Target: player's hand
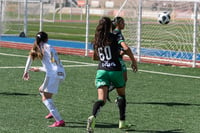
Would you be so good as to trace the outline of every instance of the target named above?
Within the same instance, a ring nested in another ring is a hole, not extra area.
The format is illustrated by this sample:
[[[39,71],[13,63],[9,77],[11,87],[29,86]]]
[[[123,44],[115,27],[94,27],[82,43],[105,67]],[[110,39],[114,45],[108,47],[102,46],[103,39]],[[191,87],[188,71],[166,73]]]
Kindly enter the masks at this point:
[[[35,72],[39,72],[41,70],[37,67],[33,67],[28,70]]]
[[[28,72],[26,72],[24,73],[22,78],[25,80],[29,80],[30,77]]]
[[[137,72],[138,71],[137,62],[135,60],[133,63],[132,61],[131,67],[133,71],[133,72]]]
[[[122,56],[126,54],[126,53],[124,50],[120,50],[120,55]]]

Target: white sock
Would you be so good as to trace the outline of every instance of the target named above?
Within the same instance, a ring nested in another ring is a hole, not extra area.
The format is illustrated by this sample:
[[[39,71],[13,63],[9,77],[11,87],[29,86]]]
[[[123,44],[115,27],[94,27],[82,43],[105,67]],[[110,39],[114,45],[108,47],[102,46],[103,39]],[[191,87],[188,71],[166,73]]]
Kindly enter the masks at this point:
[[[52,99],[47,99],[43,101],[44,105],[46,106],[49,111],[53,116],[56,121],[61,121],[62,119],[59,113],[54,104]]]

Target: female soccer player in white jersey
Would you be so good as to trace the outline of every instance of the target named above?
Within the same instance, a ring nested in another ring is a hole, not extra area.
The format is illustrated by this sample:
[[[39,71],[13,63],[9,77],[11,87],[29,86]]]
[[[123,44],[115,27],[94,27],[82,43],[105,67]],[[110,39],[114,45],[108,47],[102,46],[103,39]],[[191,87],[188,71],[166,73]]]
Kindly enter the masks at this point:
[[[53,118],[55,119],[55,123],[54,123],[48,127],[58,127],[65,126],[65,122],[64,121],[61,117],[57,109],[54,104],[53,100],[52,99],[53,94],[57,93],[60,82],[65,79],[65,71],[63,66],[60,60],[59,59],[57,54],[55,50],[52,46],[47,43],[48,41],[48,34],[44,32],[40,32],[36,34],[36,39],[34,43],[33,47],[30,52],[27,60],[23,76],[24,81],[25,80],[29,80],[29,70],[32,71],[36,72],[43,71],[46,73],[45,79],[43,83],[39,88],[40,93],[42,97],[42,101],[49,111],[49,114],[45,117],[46,119]],[[40,59],[42,62],[43,67],[34,67],[30,68],[32,63],[35,59]]]

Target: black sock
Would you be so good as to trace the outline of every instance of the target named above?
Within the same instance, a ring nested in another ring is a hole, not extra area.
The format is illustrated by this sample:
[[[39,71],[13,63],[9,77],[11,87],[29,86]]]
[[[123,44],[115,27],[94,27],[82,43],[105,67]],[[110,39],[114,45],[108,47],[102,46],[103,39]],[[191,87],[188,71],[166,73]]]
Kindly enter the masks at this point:
[[[125,96],[118,96],[117,99],[117,103],[119,108],[120,120],[125,120],[126,104],[126,100]]]
[[[104,106],[105,102],[103,100],[99,100],[95,102],[93,106],[93,110],[92,114],[96,117],[98,112],[100,111],[100,108]]]

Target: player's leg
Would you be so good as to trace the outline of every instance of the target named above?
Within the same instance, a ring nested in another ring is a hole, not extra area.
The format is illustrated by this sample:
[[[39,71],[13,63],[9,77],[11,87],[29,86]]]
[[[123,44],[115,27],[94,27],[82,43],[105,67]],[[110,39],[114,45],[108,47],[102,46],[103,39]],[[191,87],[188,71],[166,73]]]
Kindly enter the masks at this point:
[[[43,85],[42,85],[39,87],[39,93],[42,98],[42,102],[44,98],[43,99],[44,95],[43,97],[44,93],[45,92],[40,91],[41,89],[42,91]],[[53,116],[49,111],[49,114],[45,116],[46,119],[50,119],[54,117]],[[46,105],[45,106],[46,108]]]
[[[98,99],[95,103],[93,107],[93,114],[96,118],[98,112],[99,112],[101,107],[103,107],[106,102],[107,92],[108,87],[106,86],[101,86],[103,87],[98,88]]]
[[[108,101],[111,102],[110,95],[109,97],[110,92],[111,92],[116,88],[111,82],[111,84],[108,89],[107,98]],[[126,69],[122,69],[125,70],[123,72],[123,76],[126,84],[127,78],[128,80],[127,74],[127,70]],[[115,102],[117,100],[116,98]]]
[[[94,132],[95,124],[95,120],[97,115],[100,110],[101,107],[103,107],[106,101],[107,95],[108,87],[110,84],[109,79],[108,72],[104,70],[98,70],[96,74],[95,84],[97,89],[98,95],[98,100],[94,103],[92,111],[92,115],[89,117],[88,118],[87,129],[88,133],[92,133]]]
[[[52,98],[53,94],[57,93],[59,84],[60,82],[60,80],[56,78],[52,77],[46,77],[42,87],[40,88],[41,90],[39,91],[43,92],[42,96],[42,100],[45,106],[46,106],[50,113],[47,115],[51,116],[51,114],[56,121],[54,124],[49,126],[50,127],[55,127],[64,126],[65,124],[65,123],[60,115],[60,114],[57,109],[54,103]]]
[[[118,96],[116,100],[115,100],[119,108],[120,114],[120,120],[125,120],[126,106],[126,98],[125,94],[126,96],[125,91],[125,86],[122,88],[118,88],[116,89],[118,94]],[[127,77],[127,71],[123,71],[123,75],[125,83],[126,83]]]
[[[125,83],[126,83],[128,79],[127,74],[127,68],[125,63],[123,59],[121,58],[119,58],[121,66],[122,66],[122,70]],[[107,99],[110,103],[111,101],[111,100],[109,96],[110,91],[111,93],[116,87],[112,84],[114,83],[111,83],[108,89]]]
[[[131,124],[127,124],[126,121],[126,99],[125,92],[125,88],[118,88],[116,89],[118,94],[117,101],[117,106],[118,104],[120,118],[119,123],[119,128],[122,129],[126,129],[131,127]]]
[[[107,86],[103,86],[99,88],[98,89],[98,100],[94,103],[92,111],[92,114],[89,118],[88,116],[87,129],[88,133],[93,133],[94,131],[96,120],[97,115],[100,111],[100,108],[104,106],[106,101],[107,96],[107,92],[108,88]]]
[[[112,81],[115,86],[116,86],[116,90],[118,94],[117,100],[117,104],[119,109],[119,114],[120,118],[119,123],[119,127],[120,129],[124,128],[128,128],[126,127],[130,126],[125,123],[126,113],[126,102],[125,87],[125,80],[123,75],[123,71],[118,71],[120,72],[113,72],[113,75],[111,76],[115,77]]]
[[[118,94],[117,99],[117,104],[119,108],[120,116],[120,120],[125,120],[126,105],[125,89],[125,88],[118,88],[116,89]]]

